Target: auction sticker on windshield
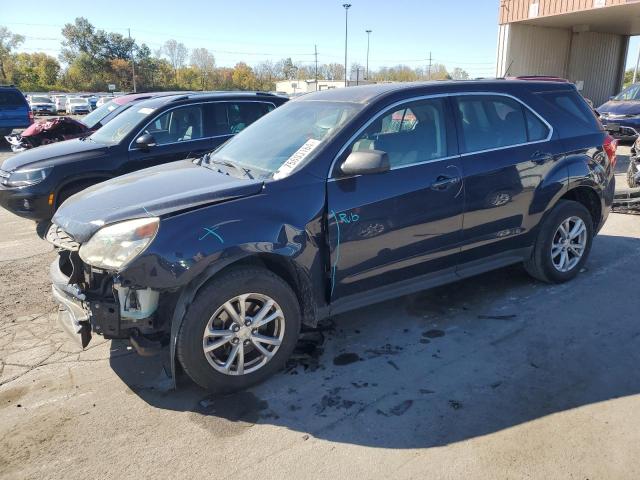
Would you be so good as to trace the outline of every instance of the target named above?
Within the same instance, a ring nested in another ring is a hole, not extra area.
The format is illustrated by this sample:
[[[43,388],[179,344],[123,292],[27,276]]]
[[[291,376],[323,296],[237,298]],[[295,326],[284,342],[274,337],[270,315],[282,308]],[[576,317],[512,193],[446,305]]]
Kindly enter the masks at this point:
[[[286,160],[274,174],[273,179],[280,179],[289,175],[304,159],[308,157],[321,142],[320,140],[313,139],[309,139],[292,155]]]

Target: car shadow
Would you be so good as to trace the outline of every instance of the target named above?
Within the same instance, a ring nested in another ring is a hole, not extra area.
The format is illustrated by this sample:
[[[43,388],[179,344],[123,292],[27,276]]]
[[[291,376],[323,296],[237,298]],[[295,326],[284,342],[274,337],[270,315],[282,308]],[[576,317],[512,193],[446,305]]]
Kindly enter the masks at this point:
[[[640,393],[640,326],[637,322],[637,287],[640,277],[633,265],[640,256],[640,239],[603,235],[597,238],[588,266],[574,282],[551,286],[532,281],[520,266],[514,266],[340,316],[307,333],[296,356],[285,371],[251,390],[227,396],[213,396],[191,383],[183,374],[178,379],[178,390],[171,390],[166,355],[148,358],[117,355],[127,345],[114,342],[111,365],[115,373],[143,400],[156,408],[191,412],[187,418],[219,436],[238,435],[259,424],[277,425],[307,436],[338,442],[385,448],[419,448],[441,446],[496,432],[560,412]]]

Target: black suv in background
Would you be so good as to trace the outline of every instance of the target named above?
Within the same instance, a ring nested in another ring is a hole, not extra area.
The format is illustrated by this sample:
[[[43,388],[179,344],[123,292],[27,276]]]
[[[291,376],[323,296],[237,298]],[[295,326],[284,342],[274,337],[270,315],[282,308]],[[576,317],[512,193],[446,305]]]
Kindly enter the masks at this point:
[[[17,215],[34,220],[41,224],[40,233],[44,233],[44,228],[58,207],[66,198],[96,183],[136,170],[189,157],[197,157],[214,149],[253,122],[285,102],[288,99],[265,93],[216,92],[199,94],[190,93],[159,97],[139,102],[123,112],[90,136],[43,146],[20,153],[4,161],[0,168],[0,205]]]
[[[96,185],[68,199],[56,213],[47,239],[61,250],[51,269],[54,299],[61,305],[61,323],[86,346],[93,332],[109,338],[128,338],[139,352],[167,343],[187,374],[202,387],[220,391],[244,388],[263,379],[282,367],[296,344],[301,324],[314,325],[319,319],[515,263],[523,263],[533,277],[549,282],[566,282],[577,275],[588,258],[593,239],[610,212],[614,191],[615,152],[610,138],[574,86],[565,82],[493,81],[371,85],[312,93],[286,103],[198,162],[183,161],[143,170]]]

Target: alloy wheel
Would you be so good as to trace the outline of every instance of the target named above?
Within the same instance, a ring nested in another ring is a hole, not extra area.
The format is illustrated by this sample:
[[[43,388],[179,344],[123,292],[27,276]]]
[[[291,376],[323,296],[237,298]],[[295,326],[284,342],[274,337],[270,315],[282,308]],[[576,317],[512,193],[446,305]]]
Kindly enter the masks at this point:
[[[575,268],[582,258],[587,246],[587,228],[583,220],[576,216],[572,216],[560,223],[554,235],[551,247],[551,259],[554,266],[559,272],[567,272]]]
[[[242,375],[254,372],[269,362],[279,349],[283,339],[285,328],[285,317],[279,305],[271,297],[258,293],[246,293],[235,297],[225,302],[209,319],[203,335],[203,351],[208,362],[216,370],[227,375]]]

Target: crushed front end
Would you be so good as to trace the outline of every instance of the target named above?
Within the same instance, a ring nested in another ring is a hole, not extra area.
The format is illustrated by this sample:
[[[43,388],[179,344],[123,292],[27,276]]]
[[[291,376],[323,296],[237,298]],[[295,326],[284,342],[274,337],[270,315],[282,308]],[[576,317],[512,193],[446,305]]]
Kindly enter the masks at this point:
[[[128,339],[136,350],[143,355],[156,354],[167,342],[166,328],[172,308],[162,308],[167,315],[160,314],[160,292],[143,286],[131,285],[116,272],[92,266],[84,262],[79,254],[80,244],[55,224],[49,230],[46,237],[58,250],[58,257],[51,265],[50,270],[53,298],[59,306],[58,323],[85,348],[89,343],[93,333],[100,335],[108,339]]]

